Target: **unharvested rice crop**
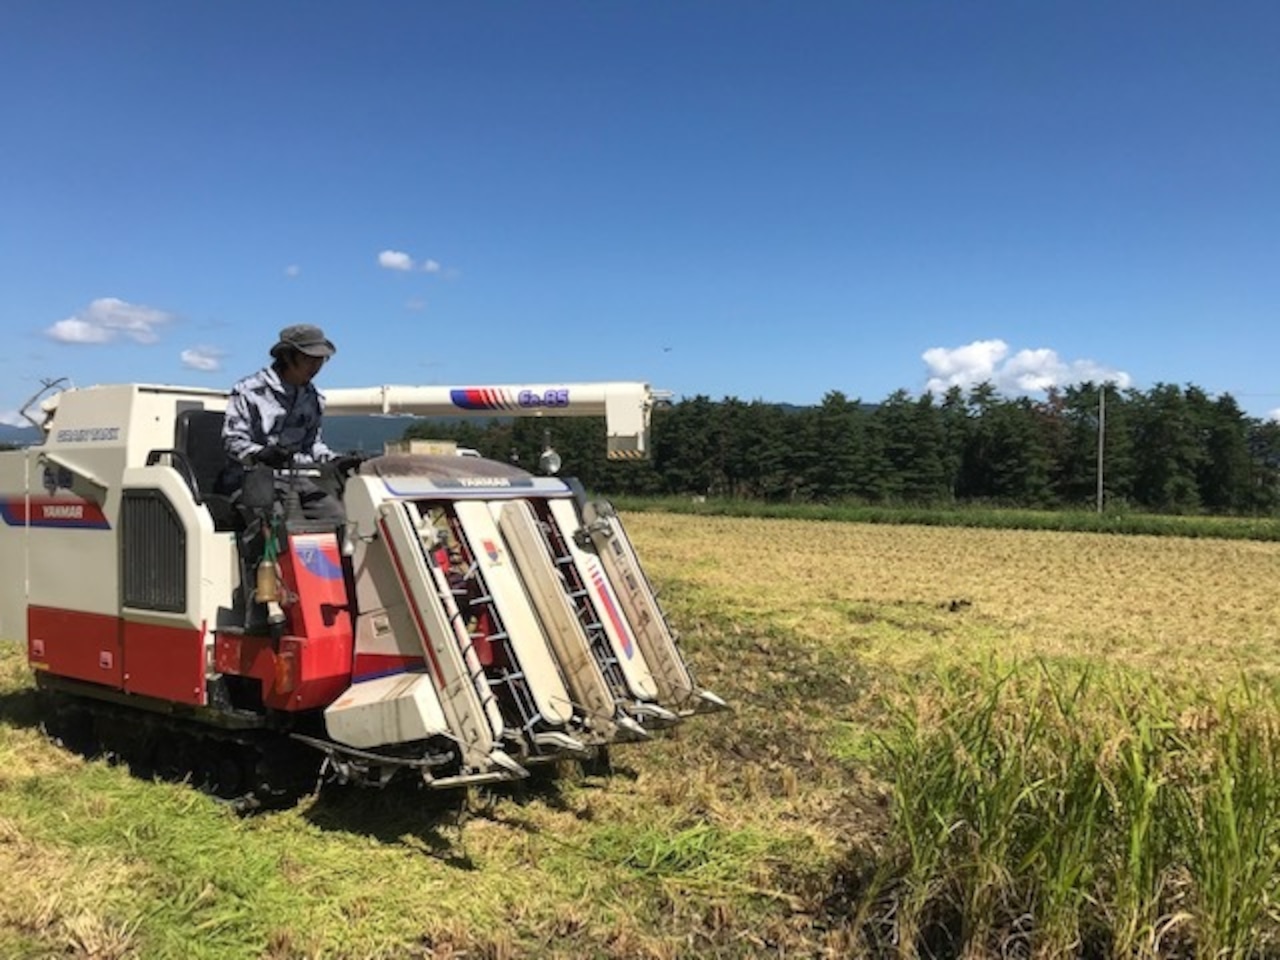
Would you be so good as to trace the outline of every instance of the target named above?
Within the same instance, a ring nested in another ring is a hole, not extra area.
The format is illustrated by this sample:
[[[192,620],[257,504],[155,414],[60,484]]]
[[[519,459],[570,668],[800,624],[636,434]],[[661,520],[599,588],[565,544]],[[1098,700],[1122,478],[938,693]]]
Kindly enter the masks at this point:
[[[1280,626],[1273,590],[1280,549],[1272,543],[1016,531],[817,524],[800,521],[697,520],[692,531],[680,516],[642,516],[632,523],[656,577],[674,582],[691,618],[757,626],[764,634],[785,638],[794,662],[843,650],[868,692],[840,707],[818,696],[809,708],[866,735],[867,741],[831,740],[831,754],[864,756],[887,788],[888,816],[873,837],[854,837],[840,880],[850,943],[867,954],[942,957],[1178,956],[1269,957],[1280,950],[1280,715],[1275,694]]]
[[[1280,671],[1280,609],[1275,590],[1280,578],[1280,543],[1164,537],[832,523],[636,514],[626,520],[653,577],[694,600],[697,609],[791,634],[813,643],[856,647],[870,665],[916,668],[951,658],[969,662],[994,654],[1004,658],[1050,657],[1101,663],[1198,679],[1228,680],[1241,674],[1274,679]]]

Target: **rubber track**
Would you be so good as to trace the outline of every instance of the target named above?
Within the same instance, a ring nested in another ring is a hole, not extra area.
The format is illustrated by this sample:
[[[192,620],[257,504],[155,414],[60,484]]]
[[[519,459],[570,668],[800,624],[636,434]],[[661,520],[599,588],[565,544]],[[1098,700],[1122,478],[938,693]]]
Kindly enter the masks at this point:
[[[66,748],[89,758],[104,757],[112,762],[126,764],[136,776],[188,783],[244,812],[289,807],[316,788],[323,758],[319,753],[301,745],[284,733],[268,729],[228,730],[192,720],[137,709],[54,690],[40,690],[45,733]]]

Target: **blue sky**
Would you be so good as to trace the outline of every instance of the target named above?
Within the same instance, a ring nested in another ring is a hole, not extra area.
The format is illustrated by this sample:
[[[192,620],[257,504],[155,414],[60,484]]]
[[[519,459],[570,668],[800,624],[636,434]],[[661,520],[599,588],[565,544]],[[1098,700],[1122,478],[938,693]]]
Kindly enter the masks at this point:
[[[1230,392],[1256,417],[1280,407],[1280,4],[1174,2],[542,2],[171,2],[14,0],[0,5],[0,322],[8,347],[0,357],[0,417],[8,418],[43,377],[68,376],[76,383],[143,381],[224,387],[262,364],[280,326],[319,323],[340,347],[320,385],[504,383],[641,379],[674,393],[810,404],[832,389],[873,402],[894,391],[992,379],[1010,394],[1093,377],[1146,389],[1157,382],[1194,383],[1214,393]]]

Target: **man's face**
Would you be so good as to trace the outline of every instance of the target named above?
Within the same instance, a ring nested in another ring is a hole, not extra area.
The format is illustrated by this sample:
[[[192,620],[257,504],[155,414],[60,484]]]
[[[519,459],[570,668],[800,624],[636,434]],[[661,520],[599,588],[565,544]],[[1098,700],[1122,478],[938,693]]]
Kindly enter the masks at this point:
[[[300,386],[309,383],[316,375],[324,364],[326,357],[315,357],[299,352],[294,352],[289,358],[282,372],[282,379],[291,385]]]

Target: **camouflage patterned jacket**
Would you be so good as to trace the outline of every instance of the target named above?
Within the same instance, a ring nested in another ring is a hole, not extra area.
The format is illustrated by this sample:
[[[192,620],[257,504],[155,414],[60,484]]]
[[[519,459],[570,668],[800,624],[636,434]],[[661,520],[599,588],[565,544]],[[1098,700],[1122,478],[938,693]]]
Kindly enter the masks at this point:
[[[334,459],[334,454],[321,440],[321,424],[324,408],[323,397],[312,383],[297,387],[283,383],[277,371],[269,366],[235,383],[232,389],[223,429],[223,442],[228,456],[241,463],[246,463],[267,444],[274,444],[297,453],[296,461],[300,463],[318,463]]]

